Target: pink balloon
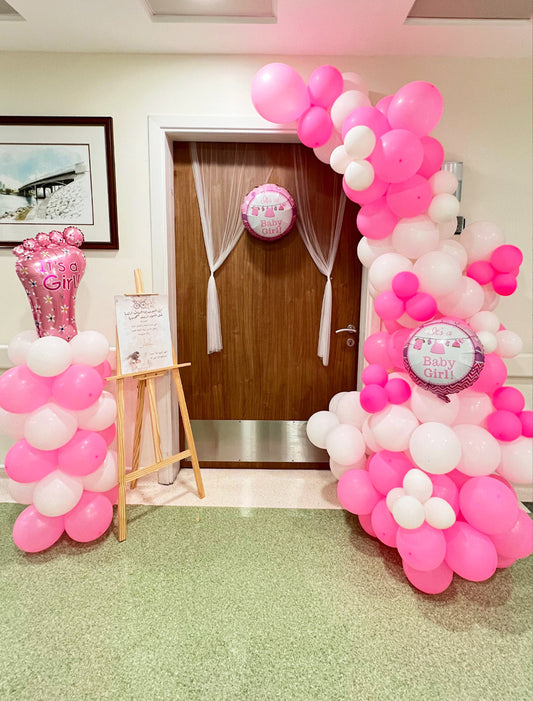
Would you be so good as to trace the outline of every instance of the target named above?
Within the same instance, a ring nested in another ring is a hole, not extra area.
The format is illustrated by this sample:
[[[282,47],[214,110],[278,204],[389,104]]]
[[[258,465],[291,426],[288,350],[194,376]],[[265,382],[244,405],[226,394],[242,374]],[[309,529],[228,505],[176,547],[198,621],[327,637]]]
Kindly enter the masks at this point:
[[[77,505],[68,513],[64,516],[65,530],[69,537],[78,542],[89,542],[98,538],[105,532],[111,523],[113,516],[113,508],[110,501],[104,494],[85,491]]]
[[[522,434],[522,423],[517,415],[507,410],[499,410],[487,416],[487,429],[497,440],[510,442],[514,440]]]
[[[86,409],[96,402],[101,395],[104,387],[104,380],[98,371],[94,368],[87,365],[77,364],[72,364],[69,368],[55,378],[52,387],[52,395],[56,403],[65,408],[73,411]]]
[[[343,176],[343,189],[347,197],[354,202],[361,205],[369,204],[381,198],[385,193],[389,184],[376,177],[370,186],[363,190],[358,191],[354,190],[347,185]]]
[[[419,174],[428,179],[440,169],[444,160],[444,149],[441,143],[435,138],[428,136],[424,136],[420,139],[424,153],[422,163],[418,171]]]
[[[343,93],[344,80],[340,71],[331,65],[322,65],[314,70],[309,77],[308,88],[311,104],[320,106],[324,108],[330,107],[337,98]]]
[[[76,293],[86,265],[84,254],[78,248],[83,241],[83,234],[75,227],[67,227],[64,232],[65,236],[52,232],[49,237],[49,243],[43,246],[35,239],[28,239],[22,246],[30,246],[17,256],[16,272],[28,296],[36,328],[39,336],[58,336],[68,340],[76,335],[75,310]]]
[[[109,500],[112,505],[116,505],[118,502],[118,485],[116,485],[116,486],[105,492],[100,493],[104,496]]]
[[[493,268],[500,273],[511,273],[520,266],[523,260],[523,256],[522,252],[518,247],[511,245],[501,245],[492,252],[490,260]]]
[[[526,437],[533,437],[533,411],[529,410],[520,412],[519,418],[521,422],[522,428],[522,435]]]
[[[386,495],[393,488],[402,486],[404,476],[409,470],[413,468],[413,465],[403,453],[385,450],[381,450],[370,458],[368,464],[368,473],[373,485],[381,494]]]
[[[447,547],[445,562],[456,573],[462,578],[472,581],[483,581],[490,578],[496,570],[498,558],[495,546],[488,535],[480,532],[468,523],[461,521],[457,521],[454,525],[444,531]]]
[[[391,333],[388,340],[387,349],[391,360],[391,364],[395,367],[404,370],[403,355],[403,349],[412,332],[412,329],[407,329],[403,327]]]
[[[498,273],[493,277],[492,284],[495,292],[502,296],[509,296],[513,294],[517,287],[517,278],[511,273]]]
[[[379,100],[376,104],[375,107],[386,116],[391,102],[394,96],[395,95],[387,95]]]
[[[518,517],[515,523],[509,530],[496,534],[491,535],[490,537],[496,548],[498,555],[515,560],[521,558],[528,557],[533,551],[533,522],[529,514],[519,509],[518,513]]]
[[[405,85],[396,92],[389,106],[387,115],[392,129],[406,129],[420,137],[428,135],[440,120],[443,110],[443,98],[438,89],[430,83],[423,81],[414,81]]]
[[[396,295],[402,299],[406,300],[414,296],[417,292],[420,284],[417,275],[409,271],[405,271],[396,274],[392,281],[392,288]]]
[[[428,208],[433,197],[431,186],[426,178],[419,174],[415,174],[406,180],[398,183],[392,183],[387,192],[386,200],[388,205],[392,212],[402,218],[408,218],[415,217],[425,212]]]
[[[18,365],[6,371],[0,378],[0,407],[11,413],[28,413],[34,411],[50,399],[52,383],[50,378],[37,375],[31,371],[26,365]]]
[[[450,478],[450,473],[445,474],[432,474],[431,479],[433,486],[432,496],[441,498],[448,502],[454,511],[456,515],[459,513],[459,490],[452,478]]]
[[[40,450],[30,445],[25,439],[21,439],[10,448],[5,458],[5,469],[7,476],[18,482],[27,483],[38,481],[57,468],[58,455],[56,450],[46,451]]]
[[[469,277],[473,279],[481,285],[487,284],[493,280],[495,273],[493,266],[487,261],[477,261],[472,263],[467,267],[466,274]]]
[[[271,63],[262,67],[253,78],[251,89],[251,97],[253,105],[259,114],[268,121],[281,124],[291,122],[299,118],[310,106],[310,99],[306,84],[296,70],[284,63]]]
[[[492,401],[495,409],[509,411],[517,414],[523,410],[525,405],[525,399],[523,394],[516,388],[509,386],[498,388],[493,394]]]
[[[507,369],[503,360],[495,353],[485,354],[485,363],[477,380],[472,385],[472,389],[476,392],[485,393],[491,395],[499,388],[503,385],[507,377]]]
[[[116,436],[116,424],[114,423],[107,428],[97,432],[105,441],[107,446],[111,445],[114,440]]]
[[[375,148],[369,160],[373,165],[376,175],[382,179],[391,183],[401,182],[416,174],[423,160],[423,148],[418,137],[405,129],[392,129],[377,140]]]
[[[389,334],[385,332],[377,332],[367,337],[363,346],[363,354],[368,363],[376,363],[388,368],[391,366],[391,360],[387,350],[388,346]]]
[[[97,370],[103,379],[107,379],[106,378],[111,376],[112,374],[112,369],[110,363],[107,361],[103,361],[105,362],[98,364],[100,365],[95,366],[95,370]]]
[[[384,409],[388,402],[387,394],[384,388],[378,384],[368,384],[360,391],[360,403],[362,408],[369,413],[376,413]]]
[[[376,505],[372,511],[371,518],[372,527],[378,539],[386,545],[390,547],[396,547],[396,534],[399,527],[388,508],[385,499],[381,499]]]
[[[312,106],[302,114],[298,121],[297,133],[300,140],[304,145],[313,148],[317,148],[325,144],[331,136],[333,129],[333,124],[328,112],[322,107],[316,106]]]
[[[396,537],[396,544],[400,555],[405,562],[412,567],[420,571],[429,571],[434,569],[440,565],[444,560],[446,552],[446,541],[442,530],[437,529],[424,522],[421,526],[415,529],[407,529],[400,527],[397,532]]]
[[[383,387],[387,384],[388,376],[387,370],[382,365],[375,363],[366,366],[361,373],[361,379],[364,385],[371,384],[376,384]]]
[[[360,525],[366,533],[373,537],[378,538],[372,526],[372,519],[371,514],[360,514],[358,517]]]
[[[383,320],[397,320],[404,313],[405,307],[404,301],[398,297],[396,295],[392,290],[388,290],[380,293],[375,299],[374,306],[376,312]]]
[[[437,311],[437,303],[434,297],[427,293],[419,292],[406,301],[406,313],[414,319],[414,320],[423,322],[428,321],[434,317]]]
[[[346,118],[342,127],[342,135],[343,141],[348,131],[356,126],[366,126],[370,128],[378,138],[390,130],[390,125],[385,115],[380,110],[375,107],[369,106],[364,106],[354,109]]]
[[[58,450],[58,461],[59,469],[68,474],[76,476],[83,476],[93,473],[103,462],[107,453],[107,445],[105,439],[96,432],[84,430],[77,430],[75,435],[71,440]]]
[[[411,388],[407,382],[401,378],[394,378],[389,380],[385,386],[385,390],[387,394],[388,401],[392,404],[404,404],[411,396]]]
[[[373,202],[363,205],[359,211],[357,217],[357,227],[360,233],[369,239],[378,240],[383,239],[390,235],[398,222],[398,216],[393,213],[387,205],[385,197],[381,197]]]
[[[441,593],[447,589],[451,583],[453,578],[453,570],[443,561],[438,567],[433,570],[427,571],[421,571],[412,567],[405,561],[403,561],[403,567],[406,577],[413,586],[424,593],[433,595]]]
[[[64,530],[64,516],[48,517],[40,514],[32,504],[20,513],[15,522],[13,528],[13,539],[17,547],[21,550],[31,553],[39,552],[52,546],[61,536]]]
[[[374,487],[366,470],[355,469],[345,472],[340,478],[337,487],[337,493],[341,506],[348,511],[355,514],[370,514],[380,498],[380,494]]]
[[[509,530],[517,521],[519,508],[516,495],[513,490],[501,481],[490,476],[471,477],[461,488],[459,495],[460,510],[465,519],[476,529],[486,534],[492,535]]]

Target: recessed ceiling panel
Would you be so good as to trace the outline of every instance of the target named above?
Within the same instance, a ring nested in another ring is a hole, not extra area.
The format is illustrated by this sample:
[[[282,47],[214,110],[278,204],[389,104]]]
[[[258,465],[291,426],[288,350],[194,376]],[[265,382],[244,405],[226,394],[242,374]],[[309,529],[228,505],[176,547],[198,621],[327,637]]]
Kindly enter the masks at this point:
[[[5,20],[23,20],[24,18],[5,0],[0,0],[0,21]]]
[[[415,0],[407,19],[480,20],[529,20],[531,16],[531,0]]]
[[[183,21],[206,22],[214,21],[229,22],[251,22],[260,23],[276,21],[276,17],[274,4],[276,0],[146,0],[154,21]]]

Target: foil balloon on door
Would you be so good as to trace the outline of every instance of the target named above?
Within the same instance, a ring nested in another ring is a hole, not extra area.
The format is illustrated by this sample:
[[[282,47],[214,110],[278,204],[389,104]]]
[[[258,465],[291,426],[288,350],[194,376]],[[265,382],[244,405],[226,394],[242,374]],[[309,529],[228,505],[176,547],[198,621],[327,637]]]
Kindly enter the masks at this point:
[[[69,226],[63,232],[39,233],[34,238],[27,239],[20,245],[13,249],[13,253],[17,256],[16,271],[29,299],[38,336],[58,336],[68,341],[77,334],[75,315],[75,303],[77,290],[86,265],[85,257],[80,248],[84,239],[82,232],[77,227]]]
[[[447,395],[459,392],[473,384],[479,376],[484,364],[484,352],[480,341],[467,324],[451,319],[442,318],[437,322],[430,322],[421,326],[412,333],[403,349],[404,364],[411,378],[416,384],[433,393],[445,401],[449,402]]]
[[[241,206],[241,216],[245,227],[254,237],[267,241],[274,241],[288,233],[294,224],[296,217],[296,206],[292,195],[283,187],[273,184],[265,184],[255,188],[247,194]]]

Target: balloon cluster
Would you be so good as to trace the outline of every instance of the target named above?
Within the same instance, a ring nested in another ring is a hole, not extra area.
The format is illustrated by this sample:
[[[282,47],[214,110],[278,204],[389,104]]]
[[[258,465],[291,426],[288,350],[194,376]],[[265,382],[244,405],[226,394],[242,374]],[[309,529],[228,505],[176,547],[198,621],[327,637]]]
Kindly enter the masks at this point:
[[[356,223],[362,236],[357,249],[359,259],[368,272],[368,288],[382,329],[366,338],[362,352],[368,364],[362,374],[363,390],[337,393],[326,410],[315,413],[307,422],[307,435],[313,444],[328,451],[341,505],[358,516],[364,531],[399,551],[407,578],[417,588],[432,595],[446,590],[454,575],[479,582],[533,551],[533,522],[520,508],[513,486],[532,483],[532,416],[519,390],[505,385],[508,372],[504,360],[520,354],[523,343],[517,334],[505,328],[494,311],[501,297],[513,293],[522,256],[518,247],[506,245],[503,232],[492,222],[473,222],[457,237],[457,179],[452,173],[441,170],[445,150],[430,133],[440,119],[444,103],[437,87],[422,81],[411,82],[372,106],[362,79],[355,74],[341,74],[331,66],[322,66],[312,73],[307,85],[291,67],[276,63],[263,67],[252,83],[252,103],[263,117],[278,124],[298,119],[298,137],[342,177],[345,194],[361,206]]]
[[[14,337],[8,346],[8,355],[14,366],[0,377],[0,430],[16,441],[5,457],[5,470],[9,480],[9,490],[15,501],[29,506],[18,516],[13,529],[14,543],[25,552],[39,552],[53,545],[65,531],[75,541],[88,542],[97,538],[110,526],[117,494],[117,473],[116,454],[109,448],[115,437],[116,402],[113,396],[104,390],[105,378],[112,374],[108,360],[109,345],[105,337],[96,331],[77,332],[75,318],[75,294],[85,267],[85,258],[79,249],[84,236],[76,227],[68,227],[62,232],[42,233],[16,247],[13,252],[17,256],[16,271],[28,295],[37,331],[25,331]]]

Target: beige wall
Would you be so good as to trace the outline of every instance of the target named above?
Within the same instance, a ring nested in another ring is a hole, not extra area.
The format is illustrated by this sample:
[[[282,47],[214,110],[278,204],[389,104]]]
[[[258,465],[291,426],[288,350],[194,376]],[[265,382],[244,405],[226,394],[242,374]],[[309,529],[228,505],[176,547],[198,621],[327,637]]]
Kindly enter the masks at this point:
[[[520,245],[526,254],[518,294],[502,302],[498,310],[505,324],[523,336],[527,353],[531,353],[531,248],[532,238],[531,183],[531,68],[528,59],[505,60],[485,59],[378,57],[293,57],[109,55],[14,53],[0,54],[2,69],[1,113],[8,115],[112,115],[114,125],[120,252],[87,252],[87,269],[78,293],[77,316],[79,328],[100,330],[111,340],[114,336],[113,296],[133,289],[132,269],[142,267],[147,290],[151,284],[151,252],[148,153],[148,115],[164,114],[202,116],[254,115],[250,99],[250,84],[255,73],[263,64],[279,59],[297,68],[305,79],[316,66],[330,62],[341,70],[361,73],[373,93],[389,94],[411,80],[427,80],[436,84],[445,98],[444,116],[433,134],[443,142],[447,160],[462,160],[465,165],[462,211],[468,222],[485,219],[498,223],[506,232],[508,242]],[[0,254],[0,367],[5,361],[5,346],[16,333],[33,326],[26,295],[15,274],[13,254],[2,250]]]

